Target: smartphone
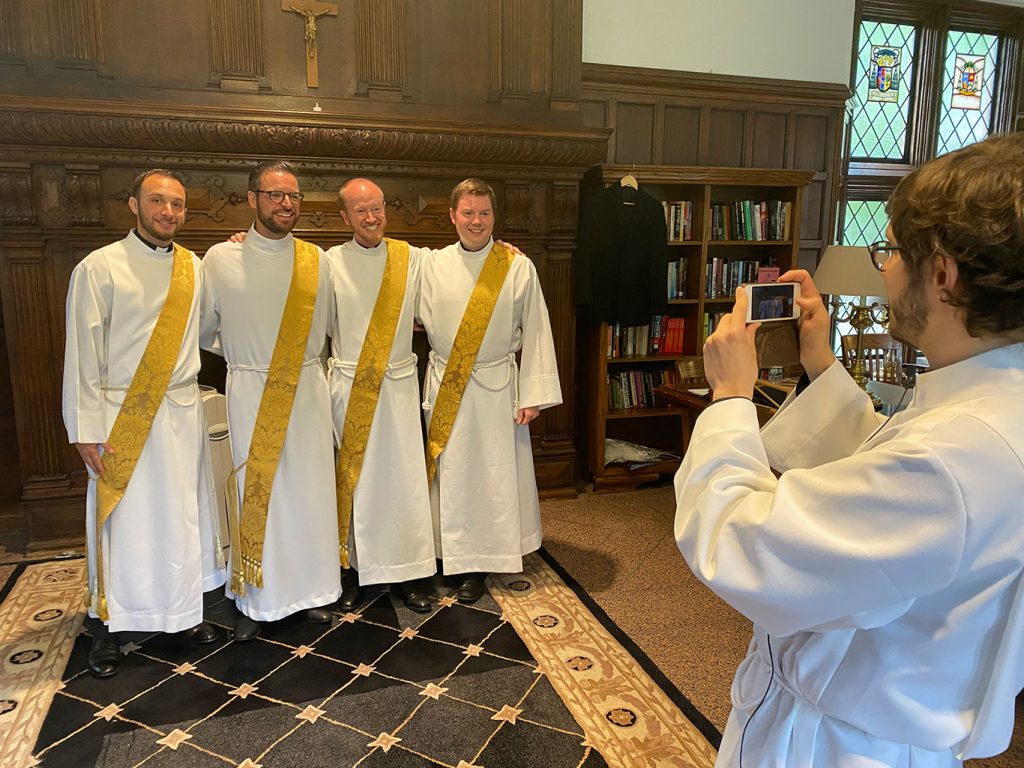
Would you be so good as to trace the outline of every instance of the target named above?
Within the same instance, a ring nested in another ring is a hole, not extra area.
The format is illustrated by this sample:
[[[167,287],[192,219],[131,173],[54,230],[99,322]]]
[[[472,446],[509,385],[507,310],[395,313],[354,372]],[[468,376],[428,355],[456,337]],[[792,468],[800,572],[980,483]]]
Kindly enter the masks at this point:
[[[800,310],[796,300],[800,295],[800,283],[787,283],[773,282],[747,284],[743,286],[748,300],[747,314],[745,319],[746,323],[759,322],[766,322],[799,318]]]

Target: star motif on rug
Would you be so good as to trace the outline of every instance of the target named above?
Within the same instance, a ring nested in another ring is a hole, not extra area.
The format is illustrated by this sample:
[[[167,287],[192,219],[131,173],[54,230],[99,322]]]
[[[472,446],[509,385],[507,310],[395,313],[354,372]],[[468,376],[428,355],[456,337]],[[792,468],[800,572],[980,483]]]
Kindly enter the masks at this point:
[[[503,611],[500,615],[500,621],[504,623],[508,623],[508,617]]]
[[[299,658],[303,658],[309,653],[315,649],[312,646],[301,645],[293,651],[291,655]]]
[[[480,654],[483,649],[481,645],[470,644],[464,652],[464,655],[475,657],[479,657]]]
[[[566,663],[569,668],[575,671],[585,671],[591,669],[593,666],[593,661],[585,656],[575,656],[569,659],[568,659]]]
[[[437,700],[441,694],[445,693],[449,689],[438,686],[432,683],[428,683],[425,687],[418,695],[425,696]]]
[[[522,710],[504,704],[503,707],[494,715],[489,719],[500,722],[505,721],[515,726],[517,717],[522,713]]]
[[[483,768],[483,767],[475,764],[471,764],[461,759],[455,768]]]
[[[257,764],[251,758],[247,758],[242,762],[237,764],[237,768],[262,768],[262,764]]]
[[[186,662],[172,669],[173,672],[178,675],[184,675],[196,669],[196,667],[188,662]]]
[[[390,749],[393,746],[403,739],[394,736],[385,732],[381,732],[375,740],[367,744],[368,747],[380,747],[383,752],[387,753]]]
[[[439,604],[443,607],[451,607],[457,603],[457,599],[451,596],[447,596],[439,600]]]
[[[411,639],[415,637],[419,634],[418,631],[410,627],[403,630],[399,635],[400,638],[405,639]]]
[[[617,708],[608,712],[605,716],[608,721],[620,727],[631,727],[635,725],[638,719],[636,714],[631,710],[623,708]]]
[[[230,691],[229,694],[244,699],[250,694],[258,690],[257,686],[254,686],[248,683],[245,683],[240,686]]]
[[[295,716],[298,719],[307,721],[311,723],[315,723],[319,717],[325,714],[325,710],[318,709],[312,705],[308,705],[302,712]]]
[[[111,721],[113,717],[123,710],[115,704],[112,703],[106,707],[94,713],[93,717],[100,717],[109,722]]]
[[[156,743],[170,747],[172,750],[176,750],[182,743],[192,738],[192,734],[187,733],[179,729],[175,729],[162,739],[156,741]]]
[[[351,674],[361,676],[369,676],[375,669],[375,667],[362,663],[353,670]]]
[[[59,691],[66,689],[66,684],[64,681],[60,681],[54,690]]]
[[[21,765],[22,768],[34,768],[37,766],[41,765],[39,759],[33,756],[29,756]]]
[[[126,655],[142,648],[142,646],[131,641],[127,643],[120,645],[120,651],[122,655]]]
[[[350,612],[343,615],[340,619],[340,623],[354,623],[361,618],[361,614]]]

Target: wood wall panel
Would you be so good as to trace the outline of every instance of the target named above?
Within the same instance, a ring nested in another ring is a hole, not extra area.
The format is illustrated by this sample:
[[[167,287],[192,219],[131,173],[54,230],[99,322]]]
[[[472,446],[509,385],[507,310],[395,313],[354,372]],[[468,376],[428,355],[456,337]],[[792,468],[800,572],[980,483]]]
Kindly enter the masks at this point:
[[[0,59],[19,59],[21,55],[21,47],[18,10],[16,0],[0,0]]]
[[[757,111],[753,113],[751,163],[751,167],[770,168],[781,168],[786,166],[786,152],[787,116],[783,113]]]
[[[209,36],[210,70],[214,79],[230,76],[256,79],[264,76],[265,70],[263,47],[263,34],[262,13],[260,0],[206,0],[206,7]]]
[[[391,92],[399,95],[406,84],[407,51],[406,46],[407,25],[405,0],[356,0],[355,4],[357,59],[357,93]]]
[[[616,105],[615,153],[619,163],[627,163],[648,164],[654,162],[655,105],[621,102]]]
[[[665,164],[682,165],[699,165],[701,111],[699,107],[665,106],[664,148],[661,161]]]
[[[71,62],[95,64],[101,61],[102,48],[98,40],[98,33],[100,29],[100,6],[93,0],[54,0],[50,16],[53,51],[56,59]]]
[[[550,43],[551,57],[551,98],[574,109],[578,109],[581,81],[582,57],[582,0],[555,0],[552,5],[552,17]]]
[[[815,115],[797,114],[795,117],[796,151],[795,162],[799,168],[811,168],[818,171],[829,172],[832,155],[830,151],[830,133],[828,129],[828,121],[825,116]]]
[[[744,165],[743,161],[745,148],[744,144],[746,111],[712,108],[709,117],[709,139],[708,164],[717,167],[740,167]]]

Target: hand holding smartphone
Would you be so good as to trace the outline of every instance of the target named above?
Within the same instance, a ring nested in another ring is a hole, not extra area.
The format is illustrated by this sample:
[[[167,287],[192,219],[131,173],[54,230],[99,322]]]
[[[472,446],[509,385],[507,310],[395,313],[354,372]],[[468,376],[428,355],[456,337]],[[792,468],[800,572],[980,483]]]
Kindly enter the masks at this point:
[[[796,300],[800,297],[800,284],[794,282],[749,283],[742,287],[747,296],[748,305],[745,319],[746,323],[797,319],[800,315],[800,308]]]

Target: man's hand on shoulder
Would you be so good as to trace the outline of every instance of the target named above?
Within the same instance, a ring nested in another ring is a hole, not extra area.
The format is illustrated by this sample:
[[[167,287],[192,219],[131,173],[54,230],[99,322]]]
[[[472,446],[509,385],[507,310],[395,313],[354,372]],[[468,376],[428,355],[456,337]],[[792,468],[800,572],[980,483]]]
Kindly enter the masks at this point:
[[[246,231],[240,231],[233,234],[228,238],[228,242],[239,244],[244,243],[246,239],[247,233]]]
[[[526,256],[523,252],[515,246],[502,240],[499,239],[494,242],[499,245],[509,248],[514,254]]]
[[[95,476],[101,476],[104,471],[102,460],[103,453],[114,453],[114,451],[108,443],[75,443],[75,446],[87,467]],[[100,448],[103,449],[101,453]]]

